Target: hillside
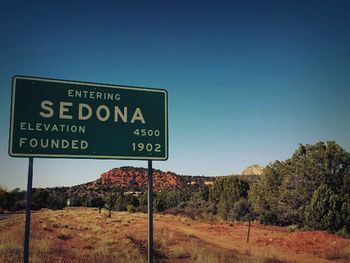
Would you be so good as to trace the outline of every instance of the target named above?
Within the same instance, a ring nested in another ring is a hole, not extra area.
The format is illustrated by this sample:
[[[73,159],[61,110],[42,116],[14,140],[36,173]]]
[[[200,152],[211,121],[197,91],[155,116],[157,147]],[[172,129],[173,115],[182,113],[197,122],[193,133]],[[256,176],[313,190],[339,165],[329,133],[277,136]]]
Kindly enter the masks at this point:
[[[89,200],[105,197],[110,191],[117,192],[128,192],[141,193],[147,191],[147,169],[136,167],[126,166],[124,167],[114,168],[101,174],[99,178],[94,181],[70,187],[57,187],[47,189],[51,192],[62,193],[74,200],[80,203],[90,202]],[[203,187],[212,185],[216,177],[215,177],[180,175],[170,171],[164,171],[153,169],[153,188],[154,192],[160,192],[171,189],[194,190]],[[244,174],[238,176],[242,179],[250,183],[256,183],[260,177],[260,171],[264,168],[259,166],[253,165],[244,170]]]
[[[103,173],[100,177],[101,184],[102,188],[115,187],[125,190],[143,191],[147,190],[148,177],[146,168],[125,167],[121,167],[112,169],[107,172]],[[164,172],[160,170],[153,169],[153,188],[155,192],[157,192],[168,189],[180,188],[182,189],[187,188],[193,186],[199,186],[211,184],[216,178],[212,177],[179,175],[173,172],[168,171]]]
[[[147,169],[143,168],[125,167],[111,169],[107,172],[103,173],[100,178],[103,187],[113,186],[117,186],[124,189],[135,190],[139,190],[141,191],[147,189],[148,178],[147,173]],[[186,180],[174,173],[170,172],[163,172],[159,170],[153,170],[154,191],[158,192],[164,189],[177,188],[181,188],[186,186]]]
[[[48,191],[60,192],[66,194],[71,197],[88,196],[101,197],[110,191],[129,192],[145,192],[147,189],[147,169],[127,166],[126,167],[114,168],[100,175],[100,178],[94,181],[70,187],[61,187],[49,188]],[[153,190],[156,192],[160,192],[167,189],[185,189],[196,188],[207,185],[207,186],[212,184],[215,178],[213,177],[197,176],[179,175],[169,171],[165,172],[160,170],[153,169]]]

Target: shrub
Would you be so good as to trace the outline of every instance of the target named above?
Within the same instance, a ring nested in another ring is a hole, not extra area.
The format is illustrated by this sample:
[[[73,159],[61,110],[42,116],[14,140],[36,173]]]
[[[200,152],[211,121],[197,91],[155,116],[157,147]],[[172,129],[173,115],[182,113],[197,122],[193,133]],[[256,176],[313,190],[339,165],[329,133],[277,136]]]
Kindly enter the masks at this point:
[[[298,230],[298,225],[291,225],[287,227],[288,232],[296,232],[294,231]]]
[[[260,223],[266,225],[274,225],[278,221],[278,217],[277,216],[274,212],[268,211],[263,211],[258,218]]]
[[[234,205],[233,209],[231,213],[231,217],[236,220],[246,221],[250,221],[254,220],[255,217],[251,203],[246,199],[243,198],[234,204]]]
[[[65,194],[58,192],[50,192],[47,201],[47,208],[54,209],[62,209],[66,206],[67,200],[67,198]]]
[[[34,188],[32,194],[32,210],[33,208],[33,204],[37,205],[36,206],[36,209],[39,209],[47,207],[47,201],[49,196],[49,192],[45,189],[39,188]]]
[[[135,213],[136,211],[135,207],[132,205],[127,205],[127,211],[130,213]]]
[[[350,235],[346,230],[344,226],[343,228],[337,231],[336,234],[340,237],[345,238],[349,238],[350,236]]]

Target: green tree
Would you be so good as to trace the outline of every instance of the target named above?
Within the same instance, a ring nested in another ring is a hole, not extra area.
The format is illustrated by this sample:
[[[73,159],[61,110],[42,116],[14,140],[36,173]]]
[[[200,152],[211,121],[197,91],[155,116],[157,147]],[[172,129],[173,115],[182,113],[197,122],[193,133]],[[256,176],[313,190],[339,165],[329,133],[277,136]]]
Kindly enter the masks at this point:
[[[322,230],[328,230],[335,231],[340,229],[343,225],[341,212],[342,204],[340,196],[334,193],[331,188],[325,184],[321,184],[317,190],[313,194],[311,201],[307,206],[305,210],[305,221],[306,225],[313,229]]]
[[[5,209],[6,200],[8,195],[8,192],[6,188],[0,185],[0,210]]]
[[[266,224],[277,224],[277,219],[279,199],[279,189],[283,180],[285,172],[284,162],[276,161],[265,168],[260,180],[258,184],[253,185],[250,190],[248,196],[254,210],[259,216],[259,222]]]
[[[209,197],[209,188],[204,186],[202,186],[190,192],[189,195],[188,205],[192,207],[198,207],[196,208],[207,206],[207,204]]]
[[[130,194],[119,193],[114,196],[115,200],[115,204],[114,206],[116,210],[121,211],[126,211],[128,205],[131,205],[135,207],[139,207],[140,203],[139,204],[139,200],[135,195],[131,194]]]
[[[165,210],[166,209],[166,205],[165,200],[163,196],[164,195],[156,194],[154,196],[153,203],[153,207],[157,212],[161,212]]]
[[[18,188],[16,188],[14,189],[3,196],[3,205],[5,210],[13,211],[13,212],[25,209],[26,205],[25,199],[26,193],[25,191],[22,191]]]
[[[123,193],[117,193],[114,195],[115,201],[114,208],[118,211],[125,211],[127,209],[125,201],[125,197]],[[106,200],[106,205],[108,205],[108,201],[109,199]]]
[[[179,207],[181,204],[185,204],[187,202],[188,198],[188,194],[184,191],[182,191],[178,189],[173,189],[169,190],[164,190],[160,192],[155,194],[154,199],[153,206],[154,204],[154,209],[159,212],[163,211],[169,208]]]
[[[321,184],[327,185],[336,194],[342,198],[347,193],[349,193],[350,169],[350,156],[347,152],[334,142],[319,142],[314,145],[300,145],[291,158],[283,162],[277,161],[269,165],[265,170],[258,184],[254,185],[249,193],[249,198],[253,205],[254,210],[258,213],[260,222],[264,222],[283,225],[294,224],[303,225],[305,208],[309,203],[314,192]]]
[[[252,206],[248,199],[244,198],[242,198],[237,202],[236,202],[233,208],[231,214],[232,212],[231,217],[236,220],[244,221],[248,221],[249,222],[248,227],[247,237],[246,241],[249,242],[250,233],[251,225],[251,220],[252,222],[255,218],[255,214],[253,210]]]
[[[255,214],[252,206],[248,199],[244,198],[242,198],[234,204],[230,217],[233,219],[241,221],[251,221],[255,219]]]
[[[242,180],[235,176],[229,176],[223,177],[218,178],[214,181],[213,186],[210,190],[209,195],[209,199],[211,203],[215,206],[214,210],[216,210],[219,215],[225,220],[229,219],[229,216],[234,205],[240,198],[246,198],[249,188],[249,184],[245,181]]]
[[[47,201],[47,208],[52,209],[62,209],[66,206],[67,200],[68,199],[65,193],[58,192],[52,191],[54,192],[50,192]]]
[[[84,202],[82,197],[78,195],[74,195],[76,196],[71,196],[69,197],[70,201],[70,205],[74,207],[79,207],[83,206],[83,204]]]
[[[348,234],[350,234],[350,193],[343,196],[341,211],[341,219],[343,223],[345,232]]]
[[[105,203],[105,201],[101,198],[99,198],[97,202],[97,206],[99,210],[99,213],[101,213],[101,209],[104,207]]]
[[[146,191],[144,192],[140,195],[139,194],[138,200],[139,198],[139,203],[141,207],[146,207],[148,204],[148,195]]]
[[[164,198],[165,200],[165,207],[167,208],[171,208],[179,206],[181,203],[186,201],[186,194],[178,189],[170,189],[172,190],[167,190],[160,193]]]
[[[301,145],[293,155],[291,159],[285,162],[286,172],[280,190],[279,210],[280,221],[287,223],[298,224],[302,224],[304,211],[306,206],[309,202],[315,190],[322,184],[329,186],[335,194],[343,194],[348,186],[343,184],[347,176],[350,163],[349,154],[334,142],[319,142],[314,145]]]
[[[34,188],[32,194],[32,207],[35,206],[39,209],[41,208],[45,208],[47,207],[47,203],[49,195],[49,193],[46,189],[40,188]]]

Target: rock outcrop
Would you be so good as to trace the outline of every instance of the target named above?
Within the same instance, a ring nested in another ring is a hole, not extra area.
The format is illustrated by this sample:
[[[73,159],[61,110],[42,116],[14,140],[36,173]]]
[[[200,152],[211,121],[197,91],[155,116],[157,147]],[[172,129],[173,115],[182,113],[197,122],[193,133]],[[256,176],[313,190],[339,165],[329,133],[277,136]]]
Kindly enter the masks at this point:
[[[265,168],[265,167],[255,164],[248,167],[243,170],[240,176],[240,178],[246,181],[251,184],[253,184],[257,183],[260,179],[261,175],[262,175]]]
[[[244,169],[241,174],[244,175],[262,175],[263,173],[263,171],[265,167],[255,164],[253,165],[252,165]]]
[[[101,180],[102,186],[115,186],[127,189],[131,188],[136,189],[147,189],[148,177],[147,173],[147,169],[143,168],[125,167],[111,169],[101,175]],[[184,186],[184,182],[179,177],[179,176],[171,172],[163,172],[159,170],[153,170],[153,181],[154,191],[158,192],[164,189],[179,188]]]

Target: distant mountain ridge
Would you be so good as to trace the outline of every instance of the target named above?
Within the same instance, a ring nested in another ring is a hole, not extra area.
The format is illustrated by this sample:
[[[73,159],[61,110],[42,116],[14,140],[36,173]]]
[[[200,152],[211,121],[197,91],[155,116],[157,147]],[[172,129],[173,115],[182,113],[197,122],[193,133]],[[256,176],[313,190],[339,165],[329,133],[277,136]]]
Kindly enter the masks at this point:
[[[69,196],[103,196],[110,191],[129,192],[143,192],[147,191],[148,178],[146,168],[133,167],[129,166],[114,168],[106,172],[102,173],[98,179],[94,181],[70,187],[59,187],[51,188],[48,190],[63,192]],[[189,189],[197,187],[209,186],[213,184],[216,177],[180,175],[169,171],[165,172],[157,169],[153,169],[153,190],[156,192],[175,188],[180,189]],[[257,165],[253,165],[246,168],[242,173],[242,175],[235,175],[250,183],[256,183],[259,179],[264,167]]]

